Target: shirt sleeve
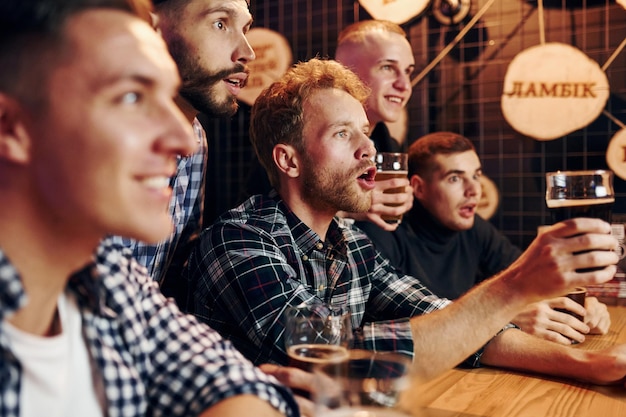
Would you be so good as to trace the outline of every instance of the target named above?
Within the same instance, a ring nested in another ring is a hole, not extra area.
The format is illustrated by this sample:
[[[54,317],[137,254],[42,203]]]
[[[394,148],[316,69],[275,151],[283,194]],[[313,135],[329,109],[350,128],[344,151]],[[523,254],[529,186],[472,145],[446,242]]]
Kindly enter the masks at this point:
[[[147,278],[139,281],[140,293],[128,297],[135,299],[135,305],[141,305],[140,320],[147,323],[141,334],[145,337],[141,348],[148,357],[147,392],[154,415],[171,416],[183,416],[196,415],[223,400],[237,395],[248,394],[254,395],[263,400],[285,415],[290,416],[299,416],[298,408],[289,390],[277,382],[274,378],[263,373],[237,351],[232,344],[206,325],[197,321],[193,316],[182,314],[173,301],[165,299],[159,290],[157,284]],[[129,319],[131,323],[138,321]]]
[[[398,352],[413,357],[414,348],[410,323],[410,317],[426,314],[446,307],[452,301],[436,296],[415,277],[402,274],[390,264],[388,260],[377,252],[374,270],[371,276],[372,288],[364,321],[362,337],[363,347],[367,349]],[[376,317],[396,317],[388,320],[377,320]]]

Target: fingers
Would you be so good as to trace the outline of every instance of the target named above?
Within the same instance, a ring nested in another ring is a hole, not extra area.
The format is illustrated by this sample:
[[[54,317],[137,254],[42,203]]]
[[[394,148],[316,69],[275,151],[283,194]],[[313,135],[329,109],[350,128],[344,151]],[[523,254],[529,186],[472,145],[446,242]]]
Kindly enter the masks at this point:
[[[398,218],[411,209],[413,202],[412,190],[408,183],[408,179],[403,178],[401,179],[393,179],[377,182],[376,187],[371,197],[372,201],[371,207],[367,213],[367,220],[388,231],[392,231],[396,229],[398,225],[385,222],[382,218]],[[389,192],[392,188],[395,192]]]
[[[605,253],[608,255],[613,254],[610,258],[612,260],[617,259],[617,255],[614,250],[617,248],[618,242],[616,238],[612,235],[593,233],[588,233],[563,239],[564,242],[573,253],[584,251],[594,251],[600,253],[600,254]]]
[[[407,176],[407,178],[392,178],[387,180],[377,181],[376,180],[375,189],[383,191],[395,188],[403,187],[407,187],[411,188],[410,183]]]
[[[372,194],[372,203],[374,204],[378,203],[391,204],[401,204],[403,205],[408,203],[412,204],[413,198],[413,191],[407,178],[396,178],[382,181],[376,181],[374,191]]]
[[[306,372],[298,368],[280,366],[273,364],[263,364],[259,366],[262,371],[275,377],[281,383],[293,389],[302,390],[312,393],[314,381],[314,376],[312,373]]]
[[[598,265],[593,263],[583,262],[576,262],[573,268],[578,270],[569,276],[569,287],[584,286],[592,284],[602,284],[612,279],[617,271],[617,267],[614,265],[607,266],[597,270]],[[590,268],[594,270],[584,272],[580,271],[580,269],[588,269]]]
[[[572,314],[577,315],[584,318],[587,314],[586,308],[571,299],[567,297],[558,297],[547,301],[553,310],[561,309],[567,314],[568,312]],[[579,331],[585,332],[588,330],[583,328],[578,328]],[[563,318],[559,313],[556,318]],[[577,319],[576,322],[581,323]]]
[[[586,324],[567,313],[556,311],[555,308],[570,309],[575,310],[580,313],[585,314],[585,309],[571,300],[565,297],[559,297],[553,299],[541,301],[530,305],[516,317],[513,321],[525,332],[541,338],[565,345],[570,345],[572,341],[581,342],[585,341],[585,336],[590,330]]]
[[[541,233],[549,233],[561,238],[565,238],[586,233],[593,233],[610,235],[611,231],[611,227],[610,224],[599,219],[593,218],[575,218],[560,222],[548,227],[544,228]]]
[[[606,334],[610,327],[611,321],[609,312],[606,305],[600,302],[594,297],[587,297],[585,301],[585,307],[587,311],[585,318],[585,323],[590,329],[590,334]]]
[[[302,392],[309,393],[313,392],[314,376],[312,373],[306,372],[300,369],[291,367],[284,367],[273,364],[262,364],[258,367],[264,372],[275,377],[281,383],[296,392]],[[298,405],[300,410],[300,414],[304,417],[314,417],[314,404],[311,400],[300,395],[294,394],[294,398]]]

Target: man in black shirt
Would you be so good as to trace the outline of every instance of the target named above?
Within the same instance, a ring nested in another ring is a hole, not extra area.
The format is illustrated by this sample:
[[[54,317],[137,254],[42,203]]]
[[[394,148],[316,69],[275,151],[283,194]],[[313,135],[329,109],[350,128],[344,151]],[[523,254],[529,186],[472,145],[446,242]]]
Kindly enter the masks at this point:
[[[419,276],[428,288],[439,296],[455,300],[484,279],[493,276],[506,268],[521,255],[521,250],[514,245],[490,223],[477,215],[476,211],[482,190],[480,180],[482,173],[482,165],[471,141],[460,135],[448,132],[438,132],[424,136],[413,143],[409,149],[409,177],[415,198],[412,209],[405,214],[402,224],[393,232],[388,232],[368,222],[358,222],[357,226],[366,232],[380,250],[395,266],[408,275]],[[572,340],[582,342],[586,333],[606,333],[611,322],[606,306],[593,297],[587,297],[585,309],[566,297],[559,297],[532,304],[512,321],[528,333],[564,344],[570,344]],[[583,322],[556,309],[565,309],[584,316]]]

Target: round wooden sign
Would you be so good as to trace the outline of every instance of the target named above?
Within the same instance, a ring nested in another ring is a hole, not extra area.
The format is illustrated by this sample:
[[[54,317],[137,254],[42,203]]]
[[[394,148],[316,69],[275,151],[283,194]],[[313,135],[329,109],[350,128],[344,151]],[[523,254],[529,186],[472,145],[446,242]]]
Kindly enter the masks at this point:
[[[477,206],[477,214],[486,220],[490,219],[495,213],[499,204],[499,192],[495,183],[489,178],[483,174],[480,178],[482,189],[482,194]]]
[[[626,180],[626,128],[623,128],[615,134],[609,143],[606,155],[606,160],[609,167],[614,173],[614,174],[622,179]]]
[[[288,70],[292,63],[292,54],[291,49],[286,39],[280,33],[264,28],[252,28],[246,36],[256,55],[256,59],[249,63],[250,73],[246,86],[239,93],[238,98],[245,103],[252,105],[262,90],[278,79]]]
[[[368,13],[375,19],[382,20],[387,20],[399,24],[405,23],[415,17],[419,16],[430,4],[430,0],[359,0],[359,2]]]
[[[529,48],[516,55],[509,65],[505,77],[501,105],[504,117],[513,128],[523,134],[539,140],[552,140],[563,136],[586,126],[597,118],[604,108],[610,93],[608,79],[600,66],[578,49],[569,45],[560,43],[548,43]]]

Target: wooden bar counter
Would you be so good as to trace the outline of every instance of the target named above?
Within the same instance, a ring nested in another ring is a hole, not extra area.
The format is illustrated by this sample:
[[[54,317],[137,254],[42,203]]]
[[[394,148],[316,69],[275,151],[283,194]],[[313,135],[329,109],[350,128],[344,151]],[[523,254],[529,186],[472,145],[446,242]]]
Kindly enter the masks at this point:
[[[440,377],[420,387],[416,387],[410,394],[411,402],[415,401],[421,406],[411,406],[412,414],[416,417],[469,417],[478,416],[501,417],[611,417],[626,416],[626,389],[623,385],[601,386],[568,380],[485,367],[477,369],[453,369]],[[610,330],[605,336],[587,336],[585,342],[574,347],[578,349],[599,349],[621,343],[626,343],[626,306],[609,306],[612,322]]]

